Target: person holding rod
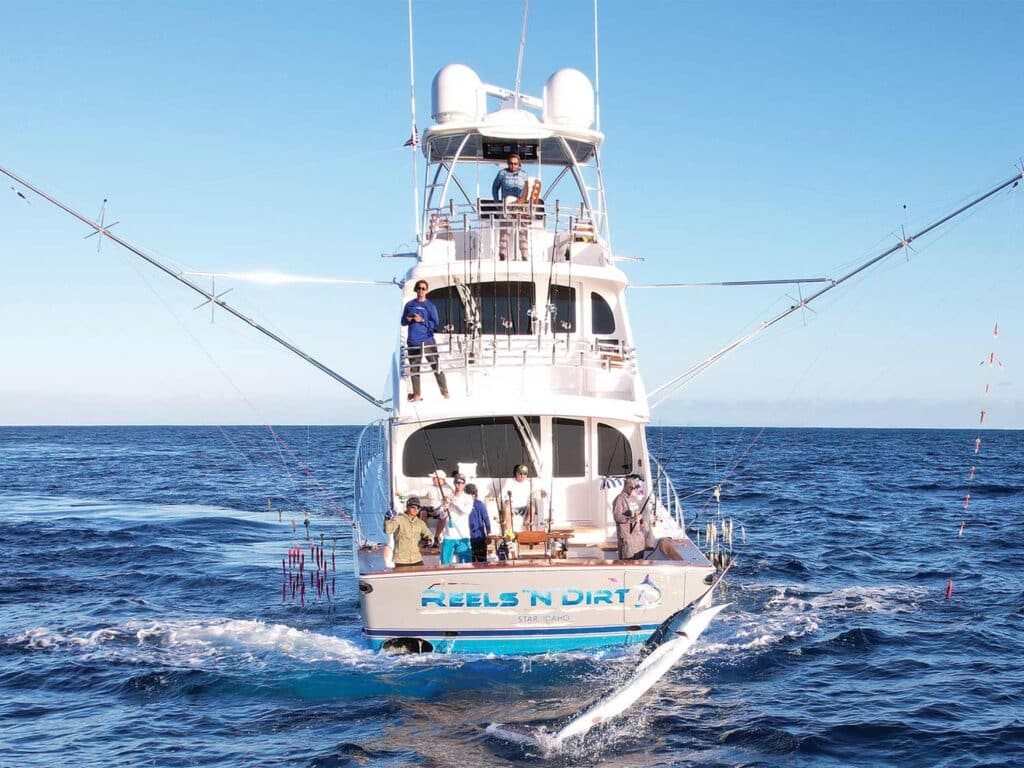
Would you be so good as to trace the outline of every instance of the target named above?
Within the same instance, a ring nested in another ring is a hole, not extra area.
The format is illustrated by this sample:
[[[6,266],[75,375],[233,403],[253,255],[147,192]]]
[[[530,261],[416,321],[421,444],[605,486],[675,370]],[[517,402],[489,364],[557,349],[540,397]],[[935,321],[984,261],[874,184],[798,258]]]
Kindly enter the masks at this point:
[[[518,464],[513,471],[513,478],[506,480],[501,489],[502,526],[506,534],[510,532],[515,533],[525,530],[532,530],[536,521],[537,497],[544,498],[548,495],[542,490],[534,490],[532,481],[528,476],[529,470],[525,464]]]

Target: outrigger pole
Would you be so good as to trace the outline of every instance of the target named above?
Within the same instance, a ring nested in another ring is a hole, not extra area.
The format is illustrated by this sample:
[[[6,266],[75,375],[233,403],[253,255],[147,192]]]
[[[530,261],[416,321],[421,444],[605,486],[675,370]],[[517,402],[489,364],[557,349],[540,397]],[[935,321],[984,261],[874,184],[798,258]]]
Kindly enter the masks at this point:
[[[237,310],[211,291],[206,290],[137,247],[109,231],[109,226],[104,226],[92,220],[44,192],[0,165],[0,172],[93,229],[95,234],[99,234],[109,239],[204,297],[207,301],[220,307],[287,349],[373,405],[385,411],[390,411],[386,401],[378,399],[355,384],[246,315]]]
[[[766,321],[749,333],[740,337],[677,376],[652,390],[649,394],[650,399],[662,392],[663,394],[649,406],[653,409],[672,396],[675,392],[702,372],[732,351],[742,346],[764,331],[875,264],[885,259],[898,251],[909,247],[910,243],[944,224],[1007,188],[1016,186],[1024,177],[1024,166],[1020,172],[973,200],[922,229],[916,233],[905,237],[892,247],[862,263],[841,277],[829,281],[828,285],[822,288],[805,299],[799,301],[780,313]],[[821,279],[804,281],[811,282]]]

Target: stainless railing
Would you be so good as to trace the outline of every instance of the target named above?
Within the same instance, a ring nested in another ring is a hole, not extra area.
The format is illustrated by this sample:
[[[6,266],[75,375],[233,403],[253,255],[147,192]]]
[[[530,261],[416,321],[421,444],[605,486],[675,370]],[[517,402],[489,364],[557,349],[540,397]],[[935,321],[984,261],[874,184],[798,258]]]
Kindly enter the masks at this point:
[[[353,506],[360,544],[369,541],[380,543],[386,539],[383,529],[384,514],[391,508],[388,451],[389,444],[387,419],[379,419],[368,424],[361,432],[357,444],[354,463]]]
[[[656,501],[660,509],[666,509],[681,529],[685,531],[685,519],[682,505],[670,477],[656,458],[648,456],[654,470]]]
[[[441,240],[455,241],[461,248],[461,258],[470,260],[481,259],[480,247],[481,241],[470,237],[471,233],[510,230],[513,248],[520,228],[526,227],[532,232],[542,231],[553,235],[552,245],[546,248],[547,253],[534,254],[535,261],[546,261],[555,257],[554,250],[573,243],[596,243],[601,241],[601,228],[602,212],[587,210],[583,205],[565,206],[558,201],[551,204],[540,202],[507,205],[498,201],[479,200],[474,204],[449,202],[448,206],[426,209],[426,241]],[[556,257],[561,261],[562,253]]]
[[[437,345],[438,361],[442,371],[463,371],[473,367],[568,367],[608,371],[620,371],[630,374],[637,374],[637,357],[635,348],[617,340],[605,340],[587,341],[556,336],[495,334],[476,336],[451,334]],[[408,376],[412,371],[407,348],[401,350],[401,376]],[[428,365],[425,359],[420,364],[422,373],[428,372]]]

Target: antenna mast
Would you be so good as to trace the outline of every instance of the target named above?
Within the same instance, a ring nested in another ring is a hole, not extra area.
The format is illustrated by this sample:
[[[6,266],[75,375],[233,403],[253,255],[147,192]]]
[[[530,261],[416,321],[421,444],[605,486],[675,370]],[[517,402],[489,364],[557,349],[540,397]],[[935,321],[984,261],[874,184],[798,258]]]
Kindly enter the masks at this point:
[[[594,89],[595,107],[595,129],[600,132],[600,100],[599,96],[600,90],[599,65],[598,28],[598,0],[594,0],[594,14],[594,65],[595,85]]]
[[[408,0],[409,63],[410,79],[411,138],[410,136],[412,155],[412,166],[414,209],[414,224],[417,243],[419,243],[421,234],[420,225],[420,217],[418,197],[418,178],[417,155],[419,148],[419,141],[416,118],[414,72],[413,21],[412,0]]]
[[[518,58],[515,83],[514,98],[514,109],[518,110],[520,102],[521,74],[524,55],[526,29],[529,4],[529,0],[525,0]]]

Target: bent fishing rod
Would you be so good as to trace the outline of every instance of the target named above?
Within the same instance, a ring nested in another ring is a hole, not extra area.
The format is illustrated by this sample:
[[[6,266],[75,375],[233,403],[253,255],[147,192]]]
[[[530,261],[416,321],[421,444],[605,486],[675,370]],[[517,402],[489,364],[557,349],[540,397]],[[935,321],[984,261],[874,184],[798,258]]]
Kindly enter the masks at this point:
[[[329,367],[311,356],[261,324],[233,307],[212,291],[208,291],[195,283],[183,274],[175,271],[138,247],[109,231],[113,225],[105,225],[92,220],[23,179],[0,165],[0,172],[40,197],[93,229],[93,233],[105,237],[202,296],[210,303],[219,307],[263,334],[327,375],[379,409],[390,412],[387,400],[380,400]]]
[[[862,263],[841,277],[827,280],[828,284],[805,299],[798,301],[783,311],[762,323],[755,329],[731,342],[705,359],[649,392],[649,399],[661,394],[650,406],[652,410],[675,394],[679,389],[729,353],[742,346],[772,326],[871,267],[901,250],[909,247],[911,243],[1006,189],[1016,187],[1024,177],[1024,166],[1020,172],[952,212],[933,222],[916,233],[902,237],[897,244]],[[806,282],[821,282],[820,278],[802,280]]]

